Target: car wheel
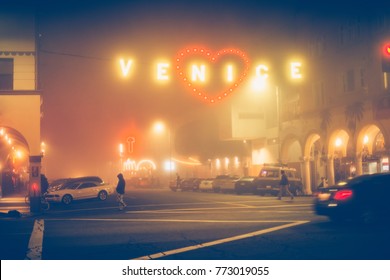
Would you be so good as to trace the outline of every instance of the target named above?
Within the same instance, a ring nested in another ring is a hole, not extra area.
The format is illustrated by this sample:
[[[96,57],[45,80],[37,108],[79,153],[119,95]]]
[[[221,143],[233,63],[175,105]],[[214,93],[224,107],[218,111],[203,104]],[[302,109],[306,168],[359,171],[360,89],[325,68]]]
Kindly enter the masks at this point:
[[[107,192],[105,191],[100,191],[98,194],[98,199],[102,201],[106,200],[108,196]]]
[[[63,196],[62,201],[63,204],[68,205],[72,202],[73,199],[71,195],[67,194]]]

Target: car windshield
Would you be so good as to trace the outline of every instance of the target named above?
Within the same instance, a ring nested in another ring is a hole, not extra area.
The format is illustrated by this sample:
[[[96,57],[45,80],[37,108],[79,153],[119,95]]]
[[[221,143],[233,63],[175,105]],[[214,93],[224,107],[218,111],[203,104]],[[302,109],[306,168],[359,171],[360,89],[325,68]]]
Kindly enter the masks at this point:
[[[256,178],[252,176],[250,177],[242,177],[238,180],[243,181],[252,181]]]
[[[68,179],[57,179],[50,183],[49,188],[49,190],[59,190],[65,187],[66,185],[66,181],[67,183]]]
[[[278,177],[278,171],[276,170],[262,170],[260,176],[263,177]]]
[[[78,182],[72,182],[74,183],[63,184],[65,185],[61,188],[64,189],[75,189],[81,184]]]

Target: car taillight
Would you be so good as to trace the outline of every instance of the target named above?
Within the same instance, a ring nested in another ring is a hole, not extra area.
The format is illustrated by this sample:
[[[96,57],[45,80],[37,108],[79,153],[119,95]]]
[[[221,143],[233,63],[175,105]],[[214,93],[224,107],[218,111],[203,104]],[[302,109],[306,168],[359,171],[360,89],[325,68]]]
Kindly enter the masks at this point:
[[[335,193],[333,198],[336,200],[344,200],[348,199],[353,196],[353,191],[351,190],[340,190]]]

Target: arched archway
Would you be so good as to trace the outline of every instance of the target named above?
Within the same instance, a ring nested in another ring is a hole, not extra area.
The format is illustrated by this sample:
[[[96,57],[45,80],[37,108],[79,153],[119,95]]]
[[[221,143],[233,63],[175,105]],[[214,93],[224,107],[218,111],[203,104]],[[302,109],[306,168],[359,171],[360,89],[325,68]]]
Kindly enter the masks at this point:
[[[292,134],[286,136],[281,146],[281,153],[280,155],[281,163],[287,163],[289,168],[295,168],[299,174],[303,175],[302,174],[302,170],[301,161],[303,153],[302,145],[296,136]]]
[[[296,164],[300,165],[300,160],[302,157],[302,146],[298,139],[295,135],[290,135],[286,137],[285,138],[281,146],[281,153],[280,158],[282,163],[286,163],[296,165]]]
[[[373,173],[385,171],[388,171],[388,156],[387,159],[387,167],[383,165],[383,157],[382,157],[386,150],[386,144],[384,136],[381,130],[376,124],[370,124],[363,127],[359,132],[357,136],[356,143],[356,174],[359,175],[369,173]]]
[[[27,142],[24,136],[20,132],[13,128],[5,126],[1,126],[0,129],[0,187],[2,196],[6,196],[13,193],[26,191],[26,184],[29,178],[28,171],[30,150]]]

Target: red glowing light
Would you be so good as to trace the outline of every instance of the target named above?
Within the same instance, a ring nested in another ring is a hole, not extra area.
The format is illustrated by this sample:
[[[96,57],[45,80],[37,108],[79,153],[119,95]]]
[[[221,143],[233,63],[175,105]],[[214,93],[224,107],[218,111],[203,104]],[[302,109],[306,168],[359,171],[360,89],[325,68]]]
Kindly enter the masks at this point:
[[[35,191],[39,190],[38,189],[38,187],[37,183],[33,183],[32,185],[32,189]]]
[[[353,194],[352,190],[340,190],[335,193],[334,198],[336,200],[345,200],[351,198]]]
[[[182,80],[185,83],[192,93],[198,93],[195,95],[203,100],[211,103],[215,103],[217,101],[221,101],[225,97],[229,96],[240,84],[244,79],[248,72],[250,62],[246,54],[238,49],[231,48],[227,49],[223,49],[214,53],[207,49],[200,47],[194,47],[192,48],[187,48],[184,50],[179,51],[176,60],[176,67],[179,76]],[[188,78],[185,73],[184,69],[186,65],[187,58],[189,58],[192,56],[197,56],[203,58],[212,63],[219,61],[228,55],[233,56],[237,58],[242,64],[243,62],[243,67],[238,75],[235,79],[230,85],[216,93],[212,94],[204,91],[201,87],[187,82],[189,78]]]
[[[385,55],[390,57],[390,43],[389,43],[385,45],[384,49],[384,53]]]

